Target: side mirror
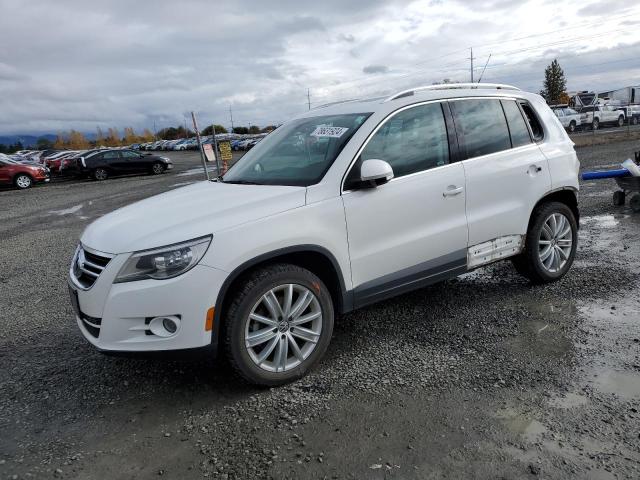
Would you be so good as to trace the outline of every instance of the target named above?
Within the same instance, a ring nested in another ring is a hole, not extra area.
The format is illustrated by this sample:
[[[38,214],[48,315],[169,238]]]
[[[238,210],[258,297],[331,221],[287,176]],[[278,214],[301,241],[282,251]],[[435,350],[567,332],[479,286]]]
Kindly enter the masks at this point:
[[[367,183],[372,187],[380,186],[391,180],[394,176],[393,169],[386,161],[378,159],[370,159],[363,161],[360,171],[360,179],[362,183]]]

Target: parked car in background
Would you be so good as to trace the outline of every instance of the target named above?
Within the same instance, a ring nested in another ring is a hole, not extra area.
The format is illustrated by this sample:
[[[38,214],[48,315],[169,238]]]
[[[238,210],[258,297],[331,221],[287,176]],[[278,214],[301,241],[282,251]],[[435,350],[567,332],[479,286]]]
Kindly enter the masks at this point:
[[[76,163],[76,170],[81,175],[86,175],[96,180],[105,180],[110,176],[131,174],[134,173],[142,173],[161,174],[165,171],[173,168],[172,162],[166,157],[148,154],[143,154],[129,149],[115,150],[110,149],[95,151],[88,155],[79,158]]]
[[[457,84],[422,87],[398,92],[389,97],[340,103],[305,112],[278,128],[265,142],[249,152],[216,181],[201,182],[151,197],[101,217],[86,228],[75,251],[68,279],[75,319],[85,339],[102,352],[171,351],[203,347],[210,353],[220,347],[235,372],[249,381],[266,386],[280,385],[303,377],[324,355],[332,336],[335,316],[456,276],[497,261],[511,259],[517,271],[534,283],[556,282],[569,272],[577,249],[579,213],[577,203],[579,163],[571,140],[541,96],[506,85]]]
[[[45,167],[36,165],[20,163],[3,154],[0,154],[0,184],[8,185],[12,185],[21,190],[28,189],[36,183],[46,182],[50,182],[50,176],[48,171]]]
[[[569,132],[574,132],[578,128],[582,126],[583,120],[586,121],[586,114],[582,114],[572,109],[567,106],[557,106],[551,108],[560,121],[563,127]]]
[[[617,107],[615,107],[608,105],[595,105],[593,106],[588,106],[583,108],[581,112],[585,114],[585,123],[589,125],[593,130],[597,130],[600,126],[607,125],[623,126],[625,122],[625,113]]]

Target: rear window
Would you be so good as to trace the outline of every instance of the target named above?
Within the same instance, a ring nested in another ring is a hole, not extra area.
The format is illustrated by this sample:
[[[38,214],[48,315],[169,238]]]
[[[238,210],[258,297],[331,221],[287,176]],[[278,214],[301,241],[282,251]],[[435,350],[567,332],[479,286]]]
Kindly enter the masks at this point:
[[[511,148],[511,143],[508,126],[499,99],[467,99],[451,102],[451,107],[454,114],[456,129],[461,145],[464,158],[472,158],[506,150]]]
[[[544,133],[540,122],[537,115],[531,105],[525,101],[521,101],[520,105],[525,115],[531,129],[532,134],[535,142],[537,142],[542,140],[544,136]]]
[[[518,106],[514,100],[503,100],[502,104],[508,124],[511,138],[512,147],[520,147],[532,143],[531,137],[526,123]]]

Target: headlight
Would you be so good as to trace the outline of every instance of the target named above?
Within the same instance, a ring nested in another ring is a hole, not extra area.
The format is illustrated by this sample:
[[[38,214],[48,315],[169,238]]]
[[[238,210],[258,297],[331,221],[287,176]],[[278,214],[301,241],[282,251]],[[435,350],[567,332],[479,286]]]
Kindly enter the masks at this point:
[[[121,268],[114,282],[119,283],[147,279],[155,279],[160,280],[172,278],[187,272],[199,262],[206,252],[213,237],[210,235],[185,242],[149,250],[134,252]]]

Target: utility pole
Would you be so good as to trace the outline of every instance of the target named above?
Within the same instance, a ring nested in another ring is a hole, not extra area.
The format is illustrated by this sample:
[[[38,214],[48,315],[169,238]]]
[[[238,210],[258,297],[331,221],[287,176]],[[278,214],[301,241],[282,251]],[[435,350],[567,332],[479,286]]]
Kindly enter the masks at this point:
[[[308,106],[308,110],[310,110],[310,90],[308,87],[307,92]]]
[[[474,48],[470,47],[470,79],[471,83],[474,83],[474,62],[473,49]]]
[[[156,123],[155,118],[154,120],[154,139],[157,140],[157,136]]]
[[[230,114],[231,128],[231,133],[233,133],[234,126],[233,121],[232,108],[230,104],[229,110]]]

